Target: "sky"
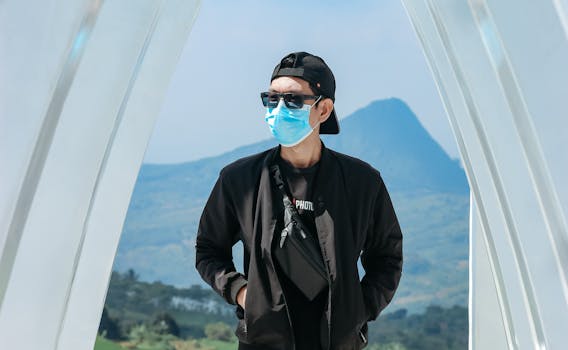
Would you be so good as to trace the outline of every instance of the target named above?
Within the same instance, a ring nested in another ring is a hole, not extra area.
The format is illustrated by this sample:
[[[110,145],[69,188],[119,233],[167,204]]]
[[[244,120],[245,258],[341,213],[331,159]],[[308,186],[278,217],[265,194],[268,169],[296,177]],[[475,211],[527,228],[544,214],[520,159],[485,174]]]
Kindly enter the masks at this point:
[[[334,72],[337,86],[335,108],[340,119],[375,100],[394,97],[404,100],[418,117],[421,123],[452,158],[458,158],[457,148],[434,82],[414,31],[400,0],[363,0],[352,2],[331,0],[323,1],[288,1],[284,2],[251,0],[236,1],[224,0],[204,0],[167,91],[144,159],[144,163],[179,163],[221,154],[237,147],[270,138],[259,93],[268,89],[271,72],[280,59],[290,52],[305,51],[322,57]]]

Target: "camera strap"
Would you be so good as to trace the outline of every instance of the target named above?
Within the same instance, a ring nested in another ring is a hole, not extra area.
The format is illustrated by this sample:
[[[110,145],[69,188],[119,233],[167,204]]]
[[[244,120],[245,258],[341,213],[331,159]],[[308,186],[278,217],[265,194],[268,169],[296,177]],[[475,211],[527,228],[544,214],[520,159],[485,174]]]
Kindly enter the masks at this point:
[[[297,225],[302,239],[308,239],[306,232],[309,232],[304,224],[300,215],[290,199],[286,191],[280,169],[278,165],[276,164],[271,166],[271,170],[276,184],[282,195],[285,209],[284,224],[284,229],[281,234],[280,247],[282,247],[288,235],[292,234],[293,225]]]

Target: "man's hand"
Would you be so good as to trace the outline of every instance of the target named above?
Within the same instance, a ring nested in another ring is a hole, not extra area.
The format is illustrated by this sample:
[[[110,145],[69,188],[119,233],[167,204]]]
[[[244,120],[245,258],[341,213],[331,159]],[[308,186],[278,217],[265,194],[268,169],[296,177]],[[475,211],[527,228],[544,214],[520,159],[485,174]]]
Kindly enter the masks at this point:
[[[245,308],[246,295],[247,291],[247,286],[245,285],[238,291],[237,296],[237,302],[244,310]]]

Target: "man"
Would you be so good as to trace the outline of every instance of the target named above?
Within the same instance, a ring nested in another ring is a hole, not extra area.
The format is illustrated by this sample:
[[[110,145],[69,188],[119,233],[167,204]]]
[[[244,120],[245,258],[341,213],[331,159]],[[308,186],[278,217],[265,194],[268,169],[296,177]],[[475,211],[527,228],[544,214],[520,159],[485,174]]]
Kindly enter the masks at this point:
[[[402,264],[402,233],[386,188],[379,173],[364,161],[327,149],[320,139],[320,134],[337,134],[339,130],[338,120],[334,110],[335,80],[331,70],[321,58],[304,52],[295,52],[284,57],[274,70],[268,92],[261,93],[262,102],[267,109],[265,120],[280,146],[236,161],[222,170],[203,211],[196,241],[196,266],[203,279],[229,303],[237,305],[238,326],[235,332],[239,340],[239,349],[360,349],[367,345],[367,322],[375,319],[391,300],[400,280]],[[236,272],[232,257],[232,246],[242,240],[244,248],[244,272]],[[365,276],[359,280],[357,264],[360,256]]]

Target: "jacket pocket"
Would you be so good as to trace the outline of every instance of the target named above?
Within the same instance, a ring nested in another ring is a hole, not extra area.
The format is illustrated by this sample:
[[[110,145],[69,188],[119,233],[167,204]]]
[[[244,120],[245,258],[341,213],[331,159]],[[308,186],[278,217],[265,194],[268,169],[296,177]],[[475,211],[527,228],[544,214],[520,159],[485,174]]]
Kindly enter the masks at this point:
[[[358,326],[353,329],[349,334],[349,335],[341,344],[337,344],[333,349],[340,350],[360,350],[364,348],[368,345],[368,327],[366,322],[362,326]]]
[[[365,299],[361,284],[358,282],[358,289],[359,299],[358,297],[359,304],[357,316],[357,325],[355,329],[356,333],[355,345],[355,349],[362,349],[368,345],[368,331],[369,309]]]
[[[242,321],[245,323],[244,330],[246,330],[246,339],[248,343],[261,344],[270,344],[274,345],[278,344],[285,343],[289,340],[291,334],[289,328],[287,315],[284,304],[283,306],[273,306],[271,309],[257,310],[252,309],[245,313],[245,319]]]

